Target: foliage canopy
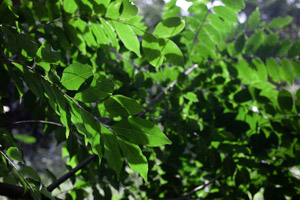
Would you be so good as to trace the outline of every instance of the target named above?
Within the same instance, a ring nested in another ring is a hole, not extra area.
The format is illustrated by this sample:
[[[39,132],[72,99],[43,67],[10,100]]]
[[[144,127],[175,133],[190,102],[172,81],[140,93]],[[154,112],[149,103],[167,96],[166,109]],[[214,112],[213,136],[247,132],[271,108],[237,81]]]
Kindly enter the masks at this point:
[[[275,18],[269,23],[261,22],[259,9],[254,10],[245,23],[239,23],[238,15],[245,7],[244,0],[222,0],[223,5],[210,8],[207,1],[193,1],[188,16],[183,18],[174,0],[165,5],[163,20],[159,22],[151,33],[143,22],[136,6],[128,0],[69,0],[23,1],[18,5],[9,0],[2,0],[0,7],[0,61],[0,109],[1,113],[0,142],[1,153],[0,172],[0,194],[13,198],[23,196],[29,199],[55,199],[52,192],[65,180],[58,179],[46,188],[39,173],[26,162],[24,144],[34,144],[40,141],[35,137],[18,132],[17,124],[34,123],[48,138],[54,133],[57,144],[61,144],[63,156],[70,171],[67,175],[74,187],[61,196],[66,199],[82,199],[92,195],[96,199],[116,199],[121,198],[144,199],[173,198],[185,199],[199,197],[207,199],[251,199],[258,193],[262,193],[265,199],[300,199],[299,169],[300,165],[300,145],[299,141],[300,125],[300,91],[297,84],[300,77],[300,42],[278,37],[278,31],[292,22],[291,16]],[[11,117],[10,113],[25,116],[17,112],[27,112],[26,118]],[[7,106],[11,108],[10,112],[4,111]],[[2,190],[9,187],[12,192]],[[49,177],[53,177],[53,173],[48,173]]]

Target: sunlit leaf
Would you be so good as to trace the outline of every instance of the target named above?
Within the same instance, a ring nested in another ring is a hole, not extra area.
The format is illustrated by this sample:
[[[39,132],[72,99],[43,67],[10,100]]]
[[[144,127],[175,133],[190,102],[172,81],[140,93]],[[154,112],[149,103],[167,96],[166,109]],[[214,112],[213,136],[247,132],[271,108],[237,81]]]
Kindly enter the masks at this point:
[[[14,160],[18,161],[22,161],[23,159],[22,160],[22,155],[18,148],[16,147],[10,147],[7,151],[6,153],[8,157]]]
[[[260,22],[260,13],[258,8],[256,8],[255,11],[253,11],[249,17],[248,24],[249,29],[251,30],[255,30],[258,26]]]
[[[63,74],[61,80],[62,85],[67,89],[70,90],[75,90],[79,89],[79,88],[83,82],[85,82],[89,77],[93,75],[93,73],[92,69],[89,65],[85,64],[77,63],[73,63],[64,69]]]
[[[36,138],[32,136],[24,134],[14,134],[14,138],[26,144],[32,144],[36,142]]]
[[[147,120],[142,119],[138,118],[131,118],[127,119],[124,119],[118,122],[112,126],[112,129],[119,135],[136,144],[143,144],[149,146],[158,146],[166,144],[171,144],[171,142],[162,132],[158,126]]]
[[[153,33],[156,37],[160,38],[171,37],[176,35],[182,31],[184,29],[185,25],[185,21],[179,17],[171,17],[173,18],[169,18],[162,21],[156,26]]]

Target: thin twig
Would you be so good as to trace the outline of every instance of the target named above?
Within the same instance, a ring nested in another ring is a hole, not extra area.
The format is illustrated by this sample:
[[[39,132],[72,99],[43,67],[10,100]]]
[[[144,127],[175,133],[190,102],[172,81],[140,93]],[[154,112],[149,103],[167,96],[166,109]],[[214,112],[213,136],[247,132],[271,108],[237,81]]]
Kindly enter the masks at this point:
[[[62,124],[56,122],[41,120],[22,120],[20,121],[16,121],[9,124],[7,124],[0,127],[2,127],[14,125],[28,123],[35,123],[48,124],[53,125],[64,128],[66,127]]]
[[[51,192],[56,188],[62,183],[68,179],[72,176],[78,171],[83,168],[92,161],[96,159],[98,156],[96,154],[92,154],[80,163],[74,168],[55,181],[47,187],[47,189],[50,193]]]

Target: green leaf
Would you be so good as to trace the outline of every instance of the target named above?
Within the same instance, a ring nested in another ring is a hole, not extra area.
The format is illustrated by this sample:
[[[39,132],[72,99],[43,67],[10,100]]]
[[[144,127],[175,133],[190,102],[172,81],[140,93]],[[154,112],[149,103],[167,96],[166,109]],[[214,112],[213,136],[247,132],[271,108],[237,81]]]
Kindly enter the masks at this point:
[[[126,97],[122,95],[115,95],[113,96],[112,96],[104,102],[105,107],[108,112],[113,116],[117,116],[120,115],[124,117],[126,117],[129,115],[135,115],[143,111],[143,108],[133,99]]]
[[[280,72],[282,76],[281,76],[284,80],[285,81],[291,84],[294,82],[294,76],[293,67],[289,60],[287,59],[284,59],[280,60],[280,66],[281,64],[280,71]]]
[[[281,81],[281,76],[280,71],[279,73],[280,68],[277,62],[274,58],[267,58],[266,63],[266,67],[268,71],[269,76],[273,79],[273,81],[278,83],[279,82]]]
[[[114,169],[116,172],[119,179],[121,168],[122,170],[123,162],[123,158],[121,155],[119,148],[118,142],[116,137],[113,133],[103,126],[101,126],[101,134],[104,141],[104,156],[106,159],[110,168]]]
[[[37,181],[41,181],[41,180],[37,172],[32,168],[28,166],[24,166],[20,171],[23,175],[27,175],[33,179]]]
[[[191,101],[192,102],[198,102],[198,99],[196,94],[192,92],[189,92],[185,94],[184,93],[183,97]]]
[[[238,22],[238,18],[235,12],[228,7],[226,6],[216,6],[214,7],[213,8],[213,9],[218,16],[224,19],[224,20],[229,22],[232,23]]]
[[[140,144],[150,146],[158,146],[167,144],[171,144],[171,142],[162,132],[158,126],[147,120],[142,119],[138,118],[131,118],[129,119],[124,119],[118,122],[112,126],[112,128],[118,135],[123,137],[136,144]]]
[[[298,89],[296,93],[296,95],[295,106],[298,113],[300,112],[300,89]]]
[[[289,50],[288,52],[288,56],[289,58],[293,58],[299,56],[300,54],[300,41],[296,41],[298,42],[295,42]]]
[[[246,43],[245,51],[246,55],[250,56],[252,54],[256,53],[256,52],[261,45],[263,41],[264,37],[263,31],[262,30],[258,30],[255,34],[252,35]]]
[[[123,155],[127,158],[127,163],[128,161],[129,166],[132,170],[136,171],[144,178],[145,182],[147,182],[148,164],[146,157],[143,154],[139,146],[118,138],[118,142],[122,151]]]
[[[105,17],[106,16],[108,18],[117,20],[119,18],[120,14],[120,8],[122,4],[122,2],[120,1],[114,1],[110,3],[107,9]]]
[[[122,12],[119,18],[122,20],[124,20],[128,19],[137,15],[138,11],[137,7],[127,0],[123,0],[123,5],[122,3],[123,7]]]
[[[75,0],[65,0],[63,1],[64,5],[64,9],[67,13],[74,14],[75,12],[78,8],[78,6]]]
[[[80,101],[90,103],[98,101],[103,99],[111,95],[114,90],[114,83],[109,79],[104,76],[97,73],[98,74],[95,74],[92,82],[90,86],[85,90],[81,92],[76,93],[75,97],[74,98]]]
[[[52,63],[57,63],[60,59],[60,53],[52,49],[50,44],[42,44],[38,50],[36,54],[37,56],[37,63],[43,62]],[[47,69],[50,70],[50,69],[51,68]]]
[[[24,134],[14,134],[14,136],[13,134],[14,138],[26,144],[32,144],[36,142],[36,138],[35,137]]]
[[[104,31],[103,25],[95,23],[91,23],[90,29],[91,27],[92,32],[94,35],[98,44],[109,44],[109,40]]]
[[[291,23],[293,18],[289,16],[284,17],[286,18],[279,17],[272,19],[273,20],[269,23],[269,27],[272,28],[278,29],[280,28],[284,28],[282,27],[286,26]]]
[[[278,93],[278,98],[277,96],[279,107],[283,110],[291,111],[293,106],[293,99],[292,94],[288,91],[284,89],[282,90]]]
[[[223,3],[227,6],[235,10],[240,11],[245,7],[245,3],[244,0],[222,0]]]
[[[263,62],[263,61],[258,58],[254,58],[253,60],[252,58],[252,63],[255,65],[258,75],[259,80],[263,82],[266,82],[268,77],[267,69],[266,68]]]
[[[120,47],[119,46],[117,38],[113,28],[110,23],[104,20],[105,19],[100,18],[100,21],[103,26],[103,28],[107,36],[110,41],[112,47],[116,48],[117,52],[118,52]]]
[[[169,18],[162,21],[155,27],[153,34],[154,35],[159,38],[163,38],[175,36],[183,30],[185,26],[185,21],[179,17],[171,17],[173,18]]]
[[[64,69],[61,80],[62,85],[67,89],[70,90],[78,90],[82,83],[86,81],[87,79],[93,75],[93,73],[92,69],[89,65],[85,64],[77,63],[73,63]]]
[[[249,30],[255,30],[258,26],[260,22],[260,15],[259,8],[256,8],[255,11],[252,12],[249,18],[248,23]]]
[[[6,151],[7,156],[16,161],[22,161],[23,159],[22,160],[22,155],[18,148],[16,147],[10,147],[7,151],[7,153]]]
[[[298,61],[293,61],[292,66],[293,64],[293,70],[295,74],[296,77],[300,78],[300,62]]]
[[[140,57],[141,56],[140,51],[140,45],[139,41],[137,37],[129,25],[114,21],[113,23],[116,31],[120,39],[128,50],[135,52],[136,55]]]

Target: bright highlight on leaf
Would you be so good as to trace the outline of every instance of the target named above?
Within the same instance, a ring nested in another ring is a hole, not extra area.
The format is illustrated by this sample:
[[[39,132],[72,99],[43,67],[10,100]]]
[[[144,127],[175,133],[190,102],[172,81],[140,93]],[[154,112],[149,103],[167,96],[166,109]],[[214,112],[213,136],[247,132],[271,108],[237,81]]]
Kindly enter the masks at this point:
[[[36,142],[36,138],[35,137],[24,134],[14,134],[14,138],[26,144],[32,144]]]
[[[163,38],[175,36],[183,30],[185,26],[185,21],[179,17],[171,17],[173,18],[169,18],[162,21],[155,27],[153,34],[154,35],[159,38]]]
[[[158,146],[167,144],[171,144],[171,142],[162,132],[159,127],[154,124],[150,121],[139,118],[132,118],[128,119],[124,119],[118,122],[112,126],[112,129],[120,136],[125,138],[129,141],[133,143],[138,144],[150,146]]]
[[[86,81],[87,79],[93,75],[92,69],[89,65],[85,64],[78,63],[74,63],[65,68],[65,69],[63,72],[62,79],[61,77],[61,82],[64,87],[69,90],[78,90],[82,83]]]

